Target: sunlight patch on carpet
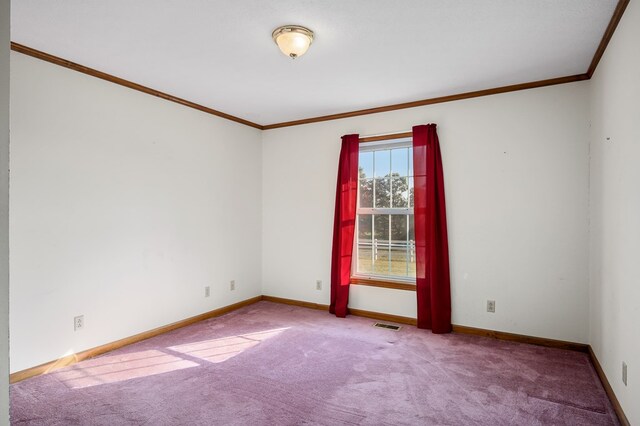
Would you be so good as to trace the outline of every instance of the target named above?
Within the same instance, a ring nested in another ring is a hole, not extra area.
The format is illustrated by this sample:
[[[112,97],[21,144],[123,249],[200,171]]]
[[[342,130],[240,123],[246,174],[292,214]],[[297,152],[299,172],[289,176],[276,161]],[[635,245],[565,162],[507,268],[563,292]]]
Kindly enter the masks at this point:
[[[187,368],[198,366],[196,362],[191,361],[156,350],[143,351],[111,356],[106,356],[88,360],[65,369],[51,374],[71,389],[75,389],[111,383],[170,372]]]
[[[180,345],[169,347],[168,349],[207,361],[213,363],[220,363],[238,355],[246,350],[256,346],[262,342],[278,335],[290,327],[282,328],[251,333],[227,337]]]

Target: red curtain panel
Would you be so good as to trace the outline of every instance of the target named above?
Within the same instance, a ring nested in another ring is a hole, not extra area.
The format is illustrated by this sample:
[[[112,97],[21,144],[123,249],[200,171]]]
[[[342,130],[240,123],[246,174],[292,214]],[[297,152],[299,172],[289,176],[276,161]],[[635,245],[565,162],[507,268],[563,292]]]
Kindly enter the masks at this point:
[[[451,331],[451,304],[448,242],[443,172],[440,147],[435,124],[413,126],[414,197],[414,221],[416,253],[417,328],[431,329],[433,333],[447,333]]]
[[[345,317],[347,313],[355,226],[357,202],[358,174],[359,134],[343,135],[339,162],[336,193],[332,255],[331,274],[331,295],[330,312],[339,317]]]

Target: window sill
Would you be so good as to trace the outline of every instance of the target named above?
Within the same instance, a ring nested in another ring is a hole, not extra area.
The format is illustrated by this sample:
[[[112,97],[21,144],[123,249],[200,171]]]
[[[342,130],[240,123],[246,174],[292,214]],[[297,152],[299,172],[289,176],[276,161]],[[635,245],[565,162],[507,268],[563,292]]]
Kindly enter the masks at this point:
[[[359,285],[387,288],[400,290],[411,291],[416,291],[416,287],[415,283],[386,280],[378,278],[360,277],[356,276],[352,276],[350,280],[350,284]]]

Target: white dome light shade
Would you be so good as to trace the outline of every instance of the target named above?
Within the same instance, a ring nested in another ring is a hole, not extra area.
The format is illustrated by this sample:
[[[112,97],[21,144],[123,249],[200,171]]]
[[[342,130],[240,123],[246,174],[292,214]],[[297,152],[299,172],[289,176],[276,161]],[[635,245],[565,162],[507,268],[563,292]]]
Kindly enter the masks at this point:
[[[304,27],[293,25],[288,25],[277,28],[273,31],[272,36],[273,39],[283,53],[293,59],[303,55],[306,52],[313,41],[314,35],[312,31]]]

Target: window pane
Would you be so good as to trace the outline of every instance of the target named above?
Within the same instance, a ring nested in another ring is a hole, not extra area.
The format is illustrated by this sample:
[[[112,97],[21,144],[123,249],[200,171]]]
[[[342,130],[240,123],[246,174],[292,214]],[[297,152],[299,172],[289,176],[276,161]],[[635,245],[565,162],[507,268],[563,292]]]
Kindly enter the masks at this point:
[[[408,148],[400,148],[391,150],[391,161],[392,167],[391,171],[393,176],[398,176],[403,177],[407,176],[408,172]]]
[[[359,206],[365,208],[369,208],[373,207],[373,179],[360,179],[359,184]]]
[[[367,152],[359,152],[359,172],[360,178],[369,178],[373,177],[373,151]]]
[[[391,275],[406,276],[408,269],[407,261],[408,253],[407,226],[408,215],[391,215],[391,248],[390,252],[391,260]]]
[[[374,215],[374,229],[373,252],[374,263],[373,272],[377,274],[388,275],[389,273],[389,215]]]
[[[390,178],[375,178],[375,203],[374,207],[381,208],[390,208]]]
[[[408,199],[409,195],[407,178],[403,177],[393,177],[392,180],[392,207],[399,208],[404,208],[408,207]]]
[[[375,162],[374,164],[375,168],[374,173],[375,171],[375,177],[387,177],[390,173],[390,150],[383,150],[379,151],[374,151],[375,158]]]
[[[407,231],[407,219],[408,215],[391,215],[391,239],[394,244],[406,244],[408,238]]]
[[[400,246],[395,244],[391,246],[390,257],[391,260],[390,265],[391,270],[390,275],[400,277],[406,277],[408,273],[407,264],[407,248],[406,244]]]
[[[389,275],[389,248],[388,244],[379,242],[376,244],[374,244],[374,262],[373,273],[379,275]]]
[[[358,248],[357,271],[364,273],[371,273],[372,272],[372,215],[358,215]]]
[[[409,276],[414,277],[416,276],[416,268],[415,247],[415,241],[414,220],[414,216],[409,214],[409,241],[408,274]]]
[[[374,215],[374,238],[378,240],[382,241],[386,244],[389,239],[389,215]]]
[[[408,239],[411,241],[415,241],[414,219],[414,215],[409,215],[409,230]]]
[[[413,176],[413,149],[411,148],[409,148],[409,170],[408,174],[409,176]]]
[[[366,240],[370,241],[373,235],[372,228],[372,215],[368,214],[358,214],[358,236],[359,240]]]
[[[409,185],[408,183],[409,199],[409,207],[414,207],[414,179],[415,178],[411,177],[408,179]]]

